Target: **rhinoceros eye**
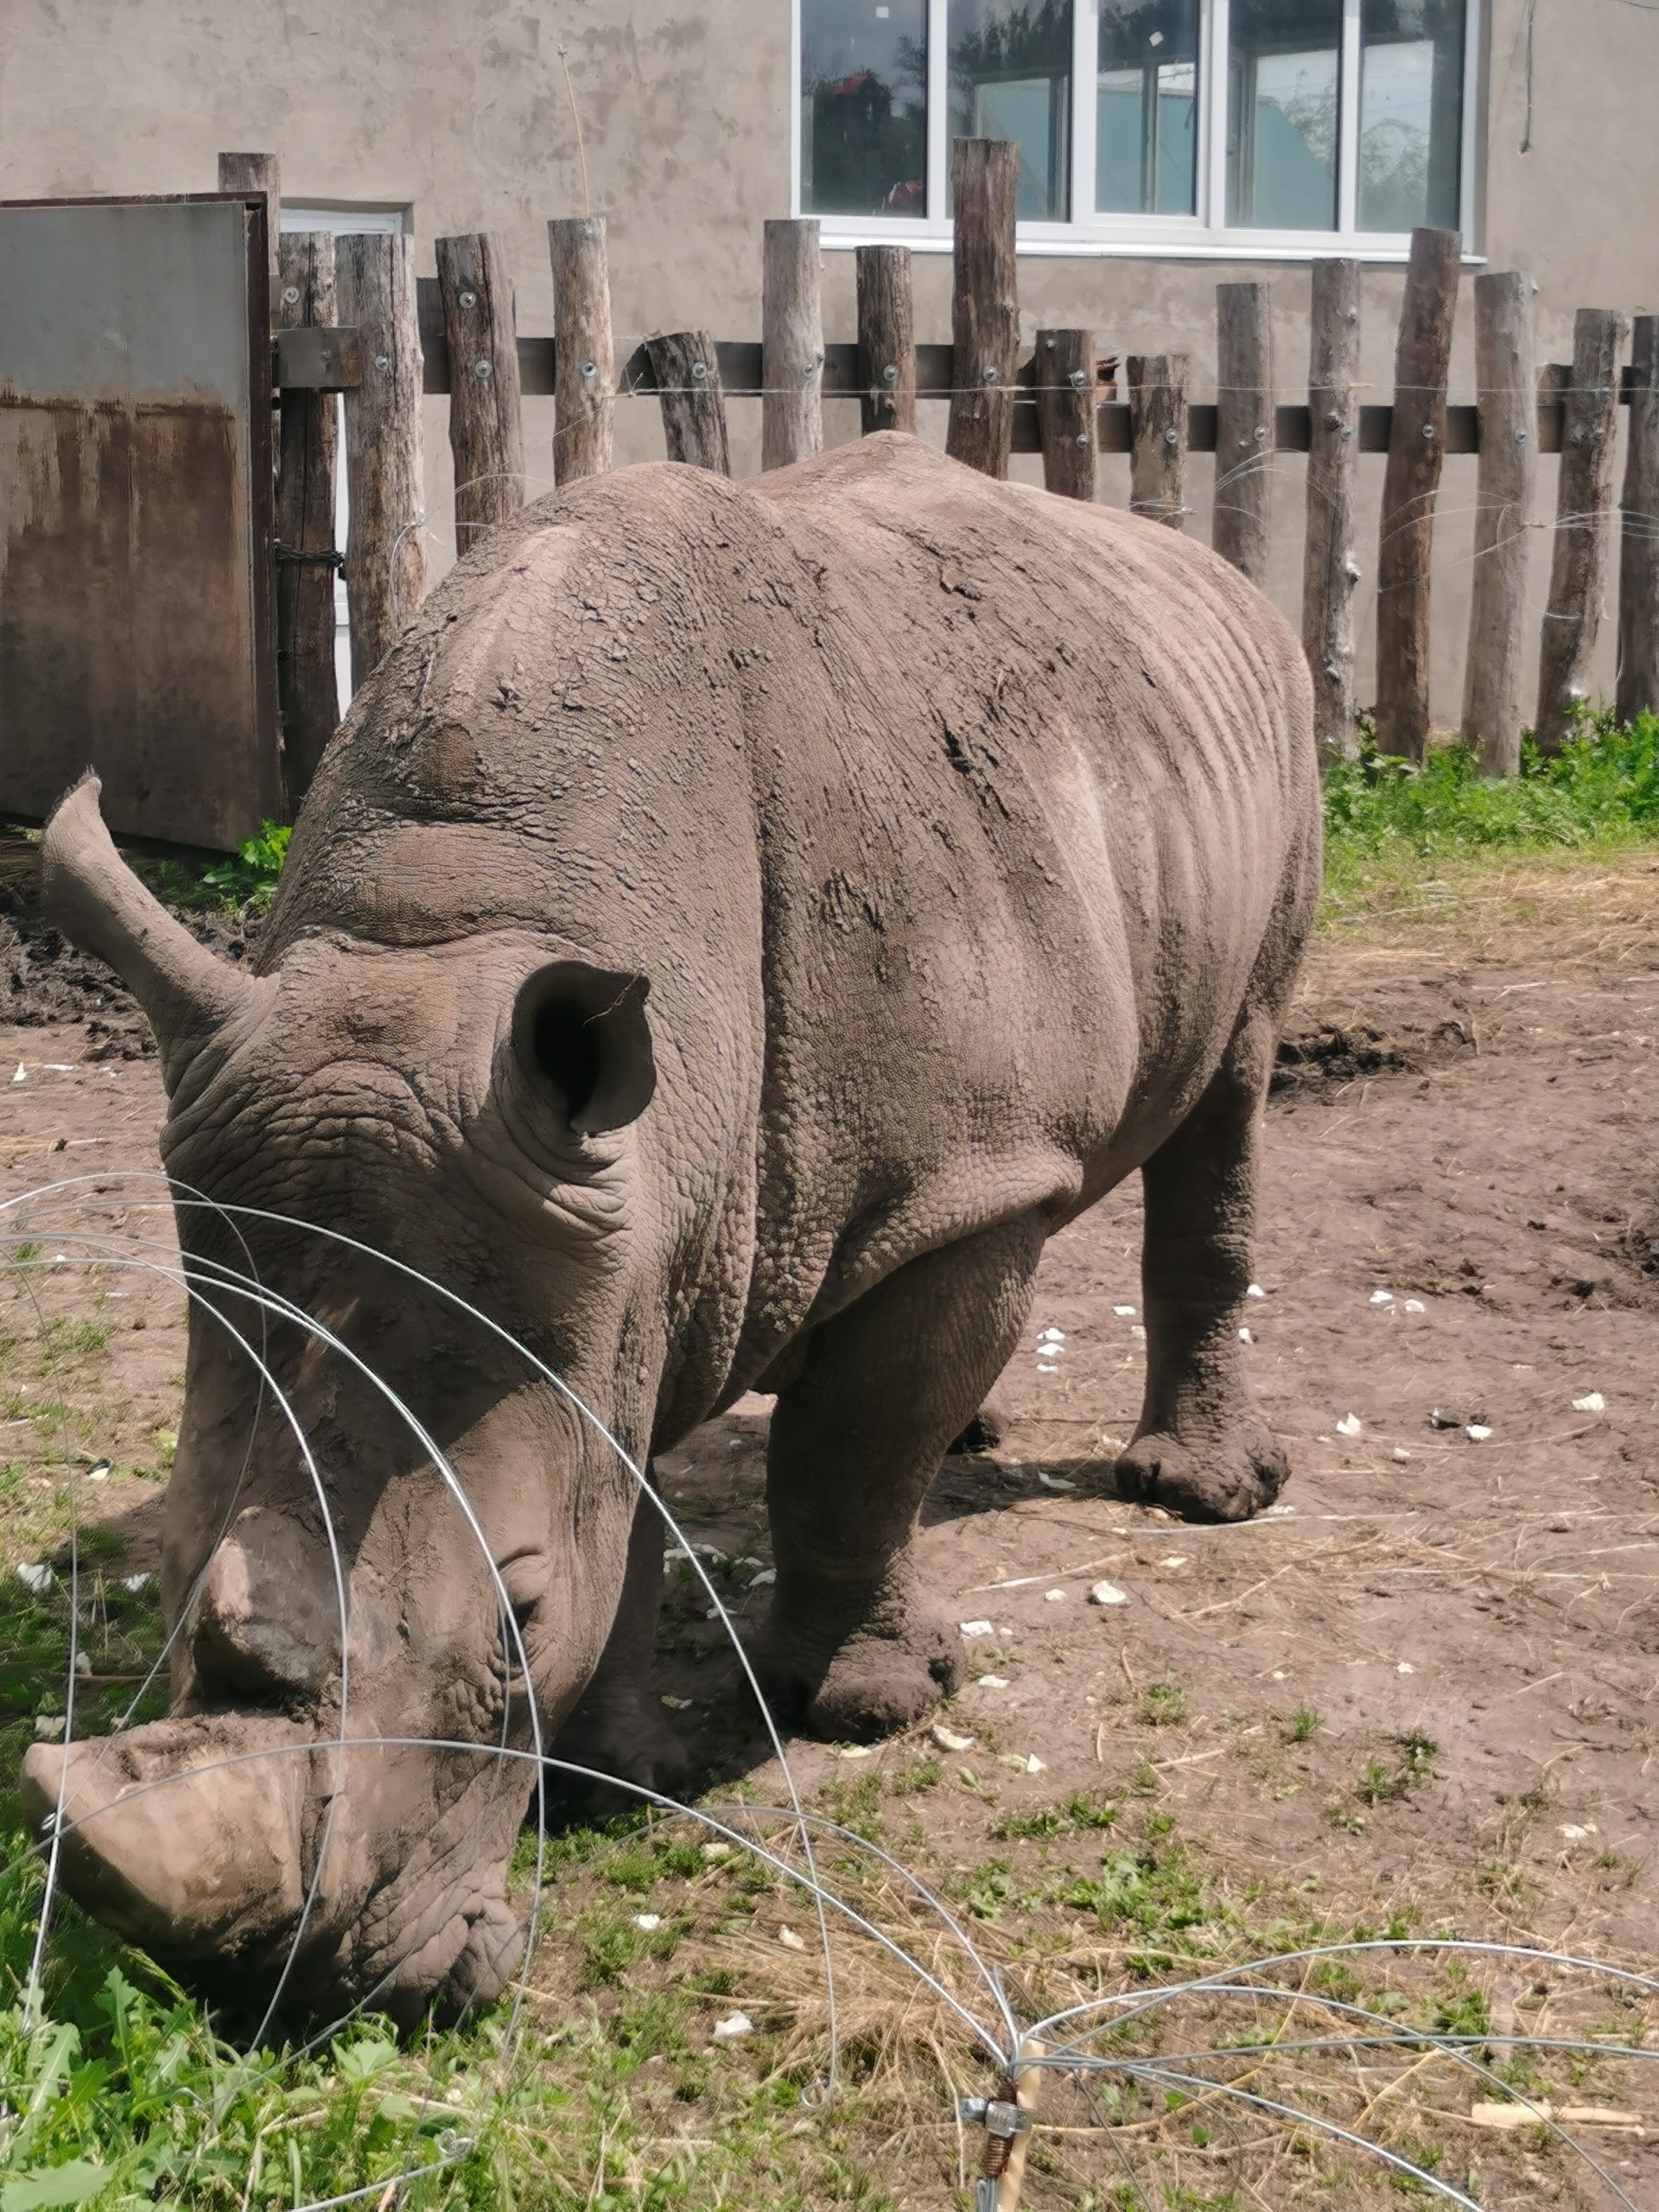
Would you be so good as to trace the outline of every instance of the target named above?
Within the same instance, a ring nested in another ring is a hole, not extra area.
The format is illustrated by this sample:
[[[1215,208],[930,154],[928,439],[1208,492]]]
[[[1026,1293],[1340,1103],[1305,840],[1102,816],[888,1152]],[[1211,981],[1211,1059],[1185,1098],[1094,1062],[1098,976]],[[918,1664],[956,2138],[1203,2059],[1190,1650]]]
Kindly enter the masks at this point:
[[[645,976],[600,969],[578,962],[559,962],[540,970],[521,988],[515,1009],[512,1036],[520,1065],[573,1130],[586,1136],[619,1128],[637,1119],[652,1100],[656,1081],[654,1054],[644,1007],[650,986]]]

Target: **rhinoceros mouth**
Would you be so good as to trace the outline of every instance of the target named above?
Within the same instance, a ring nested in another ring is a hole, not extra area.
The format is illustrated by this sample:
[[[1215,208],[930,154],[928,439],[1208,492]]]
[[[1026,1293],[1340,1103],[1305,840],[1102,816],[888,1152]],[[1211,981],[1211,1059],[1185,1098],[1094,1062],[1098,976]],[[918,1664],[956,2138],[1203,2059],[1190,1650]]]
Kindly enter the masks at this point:
[[[472,1784],[451,1794],[435,1821],[430,1746],[417,1739],[330,1740],[280,1716],[241,1712],[159,1721],[113,1738],[30,1747],[20,1784],[25,1818],[48,1842],[55,1837],[62,1884],[75,1901],[123,1936],[237,2010],[284,2002],[304,2012],[367,2003],[406,2024],[432,2001],[450,2012],[499,1996],[524,1961],[526,1924],[505,1896],[505,1859],[524,1807],[514,1761],[495,1856],[477,1851],[478,1783],[500,1796],[501,1762],[480,1745]]]

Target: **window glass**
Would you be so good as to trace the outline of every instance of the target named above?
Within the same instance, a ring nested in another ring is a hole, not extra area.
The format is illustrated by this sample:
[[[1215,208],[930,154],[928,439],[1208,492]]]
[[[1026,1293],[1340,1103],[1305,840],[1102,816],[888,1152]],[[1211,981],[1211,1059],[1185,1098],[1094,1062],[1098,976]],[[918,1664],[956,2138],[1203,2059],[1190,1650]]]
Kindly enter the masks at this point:
[[[925,213],[925,0],[801,0],[802,55],[802,207],[804,213],[920,216]]]
[[[1357,222],[1362,230],[1406,231],[1422,224],[1452,229],[1459,226],[1465,19],[1464,0],[1363,0]]]
[[[1198,41],[1198,0],[1101,0],[1096,92],[1096,208],[1103,212],[1193,213],[1196,205],[1196,114]]]
[[[1266,228],[1333,229],[1337,220],[1337,159],[1342,0],[1232,0],[1229,67],[1228,222]]]
[[[1020,149],[1018,214],[1020,219],[1065,219],[1068,214],[1069,116],[1072,29],[1071,0],[950,0],[948,17],[950,134],[1017,141]]]

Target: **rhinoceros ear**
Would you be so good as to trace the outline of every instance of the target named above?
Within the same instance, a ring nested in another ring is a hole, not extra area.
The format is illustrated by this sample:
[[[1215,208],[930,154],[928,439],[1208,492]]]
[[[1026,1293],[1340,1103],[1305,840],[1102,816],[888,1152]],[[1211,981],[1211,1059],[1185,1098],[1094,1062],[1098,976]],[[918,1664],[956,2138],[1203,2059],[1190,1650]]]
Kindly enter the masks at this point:
[[[524,985],[516,1001],[512,1027],[514,1046],[521,1065],[534,1082],[551,1088],[568,1125],[580,1135],[613,1131],[635,1121],[651,1103],[656,1083],[654,1053],[645,1008],[650,982],[645,976],[600,969],[580,962],[561,961],[543,968]]]

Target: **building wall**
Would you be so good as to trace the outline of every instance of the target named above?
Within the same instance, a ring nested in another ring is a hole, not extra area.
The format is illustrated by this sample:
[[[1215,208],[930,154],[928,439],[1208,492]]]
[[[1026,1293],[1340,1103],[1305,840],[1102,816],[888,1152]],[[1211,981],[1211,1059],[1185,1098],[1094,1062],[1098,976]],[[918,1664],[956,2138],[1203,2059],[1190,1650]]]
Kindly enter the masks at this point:
[[[700,325],[729,337],[759,335],[761,219],[789,210],[790,16],[787,0],[9,0],[0,16],[0,197],[212,189],[219,148],[276,150],[289,200],[410,207],[421,270],[431,273],[435,236],[486,227],[503,232],[518,278],[520,328],[546,331],[552,322],[544,219],[583,207],[583,177],[559,46],[565,43],[594,210],[608,217],[614,315],[621,344],[648,330]],[[1659,70],[1659,12],[1613,0],[1490,0],[1481,245],[1488,266],[1529,268],[1536,281],[1540,360],[1567,358],[1577,306],[1659,310],[1659,137],[1649,123]],[[1308,276],[1305,264],[1219,264],[1084,257],[1021,260],[1022,326],[1090,324],[1105,351],[1189,351],[1196,399],[1213,390],[1215,282],[1255,276],[1274,287],[1276,384],[1287,401],[1306,393]],[[1437,537],[1435,709],[1442,722],[1458,716],[1470,569],[1475,462],[1452,457],[1446,465]],[[1294,620],[1300,603],[1304,463],[1274,460],[1273,594]],[[1366,274],[1363,372],[1377,398],[1389,394],[1402,271],[1378,266]],[[427,404],[433,573],[452,556],[445,403]],[[918,337],[949,338],[949,257],[917,255]],[[853,255],[826,252],[825,328],[835,338],[854,333]],[[647,458],[663,450],[654,401],[619,404],[619,459]],[[525,402],[531,493],[550,487],[551,401]],[[1473,397],[1471,268],[1459,314],[1452,397]],[[758,405],[733,404],[734,460],[741,474],[758,465]],[[1361,463],[1367,502],[1361,561],[1371,569],[1382,463]],[[1192,461],[1193,531],[1207,537],[1211,461]],[[1548,531],[1537,531],[1532,603],[1541,617],[1548,572]],[[831,440],[856,435],[856,408],[842,401],[825,408]],[[1102,498],[1127,501],[1127,461],[1103,462]],[[1539,515],[1554,513],[1554,462],[1540,467]],[[944,407],[923,407],[925,434],[943,441]],[[1370,687],[1367,613],[1360,695]]]

